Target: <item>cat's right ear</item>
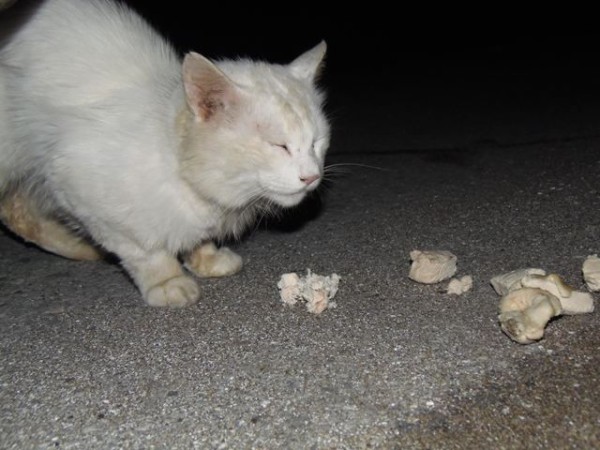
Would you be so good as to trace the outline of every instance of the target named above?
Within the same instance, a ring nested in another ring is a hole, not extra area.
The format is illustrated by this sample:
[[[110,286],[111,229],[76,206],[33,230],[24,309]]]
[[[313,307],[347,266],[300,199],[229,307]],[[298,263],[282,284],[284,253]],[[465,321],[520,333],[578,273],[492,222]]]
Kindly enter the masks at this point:
[[[318,45],[304,53],[290,63],[289,67],[293,75],[298,78],[312,82],[316,81],[322,68],[327,48],[325,41],[321,41]]]
[[[211,61],[199,54],[194,52],[189,52],[184,58],[182,71],[185,90],[188,104],[194,113],[198,120],[205,122],[212,120],[224,113],[232,107],[238,96],[237,88],[233,82],[218,68]]]

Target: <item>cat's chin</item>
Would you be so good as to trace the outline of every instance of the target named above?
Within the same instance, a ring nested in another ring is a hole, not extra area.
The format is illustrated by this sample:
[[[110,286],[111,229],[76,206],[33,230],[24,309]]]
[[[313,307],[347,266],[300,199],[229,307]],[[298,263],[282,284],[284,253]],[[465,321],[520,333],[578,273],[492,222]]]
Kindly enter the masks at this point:
[[[269,199],[278,205],[282,207],[287,208],[292,207],[297,205],[305,198],[306,194],[305,192],[299,192],[292,194],[286,194],[270,193],[268,196]]]

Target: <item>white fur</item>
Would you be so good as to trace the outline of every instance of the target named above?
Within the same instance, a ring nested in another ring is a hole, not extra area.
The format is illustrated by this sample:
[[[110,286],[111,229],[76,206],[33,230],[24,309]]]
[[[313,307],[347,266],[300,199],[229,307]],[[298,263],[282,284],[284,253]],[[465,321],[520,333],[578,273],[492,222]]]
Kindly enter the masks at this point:
[[[256,212],[273,204],[286,207],[297,204],[318,185],[318,180],[307,186],[302,177],[322,174],[324,155],[329,143],[329,127],[321,109],[322,95],[314,86],[314,79],[325,50],[323,43],[286,66],[243,60],[218,62],[217,69],[198,55],[188,55],[190,61],[224,79],[233,100],[223,99],[220,113],[206,119],[195,113],[193,91],[183,82],[181,61],[169,45],[132,11],[109,0],[44,0],[28,20],[0,48],[0,195],[17,184],[26,190],[46,213],[60,214],[82,226],[97,243],[119,256],[148,300],[147,292],[164,282],[156,272],[157,262],[229,233],[239,233],[254,217]],[[181,299],[165,300],[162,304],[182,304]],[[168,268],[169,276],[179,276],[173,267]],[[146,270],[147,260],[153,260],[152,270]],[[154,291],[152,304],[161,304]],[[287,145],[289,153],[276,145]]]

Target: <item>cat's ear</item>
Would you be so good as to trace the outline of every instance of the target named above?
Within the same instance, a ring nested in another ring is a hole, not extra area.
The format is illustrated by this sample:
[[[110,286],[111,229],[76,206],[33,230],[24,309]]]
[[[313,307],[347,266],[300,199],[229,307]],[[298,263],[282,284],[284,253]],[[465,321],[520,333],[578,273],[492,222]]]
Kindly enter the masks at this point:
[[[184,58],[182,71],[185,90],[188,104],[198,119],[205,122],[210,120],[218,116],[232,107],[238,97],[237,86],[218,68],[211,61],[199,54],[194,52],[189,52]]]
[[[291,63],[289,65],[289,69],[295,77],[313,82],[316,80],[323,65],[323,62],[327,48],[325,41],[321,41],[318,45],[304,53],[297,58]]]

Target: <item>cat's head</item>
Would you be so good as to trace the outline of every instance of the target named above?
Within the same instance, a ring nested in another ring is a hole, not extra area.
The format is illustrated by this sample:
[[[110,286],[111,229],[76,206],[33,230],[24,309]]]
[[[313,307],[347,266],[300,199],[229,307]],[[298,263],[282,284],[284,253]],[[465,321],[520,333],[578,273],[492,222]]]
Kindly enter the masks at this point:
[[[229,208],[239,208],[261,199],[285,207],[294,206],[319,185],[323,175],[325,153],[329,145],[330,135],[329,125],[322,109],[324,97],[315,84],[326,50],[325,42],[302,54],[288,65],[271,64],[247,60],[229,60],[213,63],[197,53],[187,53],[183,65],[183,76],[187,102],[191,114],[184,143],[182,165],[186,178],[204,195]]]

